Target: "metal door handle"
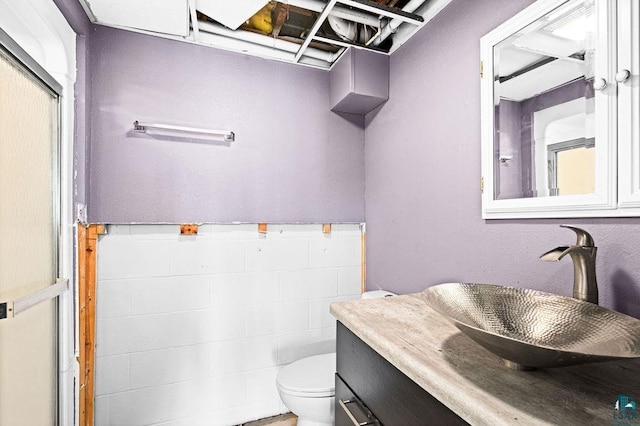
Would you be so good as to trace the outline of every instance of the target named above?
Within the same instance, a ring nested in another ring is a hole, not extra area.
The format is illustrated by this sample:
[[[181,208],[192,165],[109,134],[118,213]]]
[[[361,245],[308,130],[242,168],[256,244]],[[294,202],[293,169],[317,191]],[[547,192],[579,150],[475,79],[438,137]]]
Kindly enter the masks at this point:
[[[55,283],[45,288],[23,297],[12,301],[0,302],[0,319],[12,318],[24,311],[42,302],[49,300],[58,296],[68,289],[68,279],[58,279]]]
[[[380,425],[378,420],[370,417],[373,417],[369,410],[362,406],[359,400],[355,399],[344,400],[340,399],[339,403],[351,421],[354,426]],[[355,404],[359,406],[365,411],[368,413],[369,420],[364,422],[359,422],[347,406],[349,404]]]

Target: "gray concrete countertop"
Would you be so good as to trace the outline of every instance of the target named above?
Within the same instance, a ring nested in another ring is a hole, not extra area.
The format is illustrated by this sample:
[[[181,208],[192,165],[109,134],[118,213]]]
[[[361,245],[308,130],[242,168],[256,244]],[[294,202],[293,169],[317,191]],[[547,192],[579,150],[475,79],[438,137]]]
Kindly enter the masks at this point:
[[[640,424],[640,359],[588,364],[578,366],[522,372],[508,369],[502,365],[500,358],[481,347],[460,332],[442,316],[431,309],[420,298],[418,294],[384,298],[339,302],[331,305],[330,311],[339,321],[401,371],[449,408],[472,425],[619,425]],[[638,418],[634,421],[614,420],[614,404],[620,394],[633,396],[638,404]]]

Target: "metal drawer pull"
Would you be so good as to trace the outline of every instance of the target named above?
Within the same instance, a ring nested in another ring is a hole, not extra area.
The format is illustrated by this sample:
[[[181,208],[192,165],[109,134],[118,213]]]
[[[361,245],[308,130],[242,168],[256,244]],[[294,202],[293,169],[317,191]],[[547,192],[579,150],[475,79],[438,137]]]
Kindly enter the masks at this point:
[[[13,301],[0,302],[0,319],[12,318],[24,311],[40,303],[56,297],[68,290],[68,279],[58,279],[55,283],[45,288]]]
[[[360,401],[356,399],[350,399],[344,401],[340,399],[339,403],[351,421],[354,426],[380,425],[379,424],[378,420],[374,418],[372,420],[371,417],[372,415],[370,411],[361,405]],[[367,412],[369,420],[364,422],[359,422],[352,413],[347,406],[347,404],[355,404],[359,406],[363,411]]]

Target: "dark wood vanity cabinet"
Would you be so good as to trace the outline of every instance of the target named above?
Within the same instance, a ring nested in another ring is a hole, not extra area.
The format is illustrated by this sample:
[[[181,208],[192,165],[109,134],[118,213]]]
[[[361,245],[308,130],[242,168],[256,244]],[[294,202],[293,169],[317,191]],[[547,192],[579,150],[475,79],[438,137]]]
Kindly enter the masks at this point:
[[[386,426],[464,425],[468,424],[390,363],[338,321],[337,330],[337,366],[335,400],[335,426],[350,426],[361,424],[378,424]]]

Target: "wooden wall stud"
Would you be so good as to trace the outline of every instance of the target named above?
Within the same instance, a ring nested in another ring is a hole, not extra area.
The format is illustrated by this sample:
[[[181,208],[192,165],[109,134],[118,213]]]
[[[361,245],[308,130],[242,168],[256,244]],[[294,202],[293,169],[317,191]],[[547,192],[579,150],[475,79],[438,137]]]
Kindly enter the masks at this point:
[[[198,233],[198,224],[181,224],[180,227],[180,233],[183,235],[197,235]]]
[[[96,276],[97,246],[98,236],[105,233],[105,226],[96,224],[88,225],[80,223],[77,228],[78,232],[78,269],[79,313],[79,355],[78,359],[80,371],[79,402],[79,420],[80,426],[92,426],[94,418],[95,376],[95,352],[96,312]]]

